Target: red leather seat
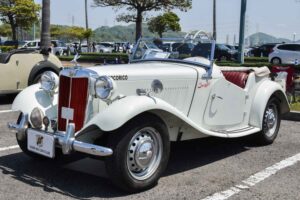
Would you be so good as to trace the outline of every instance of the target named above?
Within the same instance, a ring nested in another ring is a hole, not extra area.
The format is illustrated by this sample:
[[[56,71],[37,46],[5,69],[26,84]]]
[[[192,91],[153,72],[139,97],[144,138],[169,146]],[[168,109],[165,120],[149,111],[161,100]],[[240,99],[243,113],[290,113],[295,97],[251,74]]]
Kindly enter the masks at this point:
[[[222,71],[223,74],[226,80],[242,88],[245,88],[249,74],[249,71]]]

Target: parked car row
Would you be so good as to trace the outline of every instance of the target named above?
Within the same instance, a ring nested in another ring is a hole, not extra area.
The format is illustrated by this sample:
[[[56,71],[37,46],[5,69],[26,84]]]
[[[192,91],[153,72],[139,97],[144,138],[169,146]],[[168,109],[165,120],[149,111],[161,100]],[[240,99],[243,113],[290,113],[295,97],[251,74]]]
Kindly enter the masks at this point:
[[[68,51],[68,48],[64,42],[57,40],[51,40],[51,45],[52,53],[57,56],[62,55]],[[24,45],[20,48],[35,49],[40,49],[40,40],[35,40],[33,41],[26,41]]]
[[[269,62],[270,62],[274,64],[289,64],[298,65],[300,60],[300,44],[296,44],[295,43],[291,44],[279,44],[275,46],[269,56]]]
[[[197,44],[181,42],[168,42],[160,44],[156,44],[159,48],[166,52],[170,52],[175,53],[180,55],[193,56],[191,57],[200,56],[205,58],[209,58],[211,54],[211,43],[200,43],[200,42]],[[215,54],[215,58],[219,61],[224,60],[228,61],[231,60],[236,60],[238,55],[237,52],[238,52],[235,48],[234,50],[223,44],[216,44]]]

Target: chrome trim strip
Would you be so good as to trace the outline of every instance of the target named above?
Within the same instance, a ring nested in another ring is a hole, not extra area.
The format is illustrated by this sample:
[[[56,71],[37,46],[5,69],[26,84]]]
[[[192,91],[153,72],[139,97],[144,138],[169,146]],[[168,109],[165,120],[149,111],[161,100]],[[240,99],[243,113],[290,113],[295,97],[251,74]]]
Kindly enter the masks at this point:
[[[205,68],[203,69],[207,70],[211,69],[211,66],[209,65],[205,65],[201,63],[191,61],[175,59],[144,59],[142,60],[136,60],[131,62],[130,64],[139,63],[156,62],[170,63],[181,64],[185,64],[192,65],[198,67]]]
[[[247,127],[246,127],[234,130],[211,130],[211,131],[219,133],[229,134],[236,133],[240,133],[245,131],[249,131],[255,128],[256,127],[249,126]]]

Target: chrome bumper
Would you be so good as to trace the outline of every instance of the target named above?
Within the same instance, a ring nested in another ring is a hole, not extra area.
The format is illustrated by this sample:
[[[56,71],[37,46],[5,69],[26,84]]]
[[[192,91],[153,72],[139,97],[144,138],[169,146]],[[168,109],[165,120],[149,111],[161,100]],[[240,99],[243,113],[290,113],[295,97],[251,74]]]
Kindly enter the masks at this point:
[[[75,125],[72,123],[68,124],[68,125],[66,133],[58,133],[60,132],[51,133],[54,137],[56,141],[56,144],[59,145],[62,149],[63,154],[69,154],[73,151],[84,153],[91,155],[98,156],[109,156],[113,154],[113,150],[105,147],[87,143],[79,141],[75,139]],[[25,133],[27,129],[28,121],[28,115],[22,115],[22,117],[19,124],[15,123],[8,123],[7,125],[9,129],[17,132],[17,138],[20,139],[25,139]]]

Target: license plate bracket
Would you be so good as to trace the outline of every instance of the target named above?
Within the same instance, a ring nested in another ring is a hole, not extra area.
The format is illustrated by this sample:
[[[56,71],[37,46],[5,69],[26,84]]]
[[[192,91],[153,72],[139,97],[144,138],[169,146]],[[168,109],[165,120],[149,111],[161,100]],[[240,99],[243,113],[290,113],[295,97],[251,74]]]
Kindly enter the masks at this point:
[[[27,149],[32,152],[42,155],[46,157],[53,158],[55,157],[55,140],[54,136],[41,131],[36,130],[32,129],[28,129],[27,134]]]

